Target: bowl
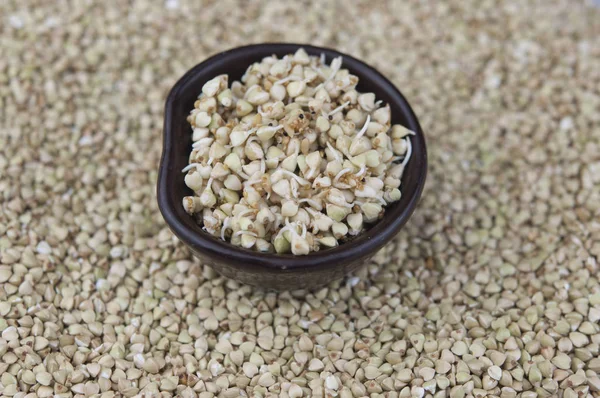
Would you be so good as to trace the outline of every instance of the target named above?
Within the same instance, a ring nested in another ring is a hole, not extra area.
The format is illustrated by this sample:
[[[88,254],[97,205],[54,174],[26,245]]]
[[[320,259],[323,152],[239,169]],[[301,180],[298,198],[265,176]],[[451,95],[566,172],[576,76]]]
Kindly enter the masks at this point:
[[[331,49],[299,44],[267,43],[235,48],[213,56],[189,70],[172,88],[166,100],[164,127],[164,140],[157,187],[158,204],[165,221],[176,236],[203,262],[224,276],[252,285],[280,290],[318,287],[347,274],[366,264],[375,253],[395,236],[413,213],[423,190],[426,177],[427,159],[425,139],[417,118],[406,99],[393,84],[374,68],[350,56]],[[350,241],[330,249],[325,249],[300,256],[288,254],[260,253],[232,245],[203,231],[193,218],[183,210],[182,198],[193,193],[184,183],[184,176],[181,171],[187,165],[192,143],[192,129],[186,119],[204,83],[219,74],[228,74],[230,82],[239,80],[249,65],[273,54],[280,57],[294,52],[302,46],[308,54],[317,56],[324,54],[328,64],[334,57],[343,56],[343,67],[359,77],[358,92],[375,92],[376,99],[390,104],[393,124],[400,123],[417,134],[411,138],[412,155],[403,174],[401,186],[402,198],[387,206],[383,218]]]

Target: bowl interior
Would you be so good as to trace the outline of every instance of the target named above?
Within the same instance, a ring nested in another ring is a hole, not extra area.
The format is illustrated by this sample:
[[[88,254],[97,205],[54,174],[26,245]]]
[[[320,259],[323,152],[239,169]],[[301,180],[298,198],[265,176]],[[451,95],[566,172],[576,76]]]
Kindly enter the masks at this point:
[[[362,62],[333,50],[306,45],[288,44],[263,44],[238,48],[218,54],[193,68],[174,86],[168,97],[165,112],[164,148],[161,163],[158,187],[159,206],[168,224],[178,237],[193,248],[209,255],[222,256],[226,255],[233,260],[255,263],[263,266],[280,268],[316,266],[346,259],[356,259],[371,254],[393,237],[412,214],[422,191],[426,173],[426,151],[424,137],[416,117],[405,99],[392,83],[375,70]],[[219,74],[228,74],[230,83],[240,79],[249,65],[273,54],[281,56],[295,52],[299,47],[303,47],[309,54],[318,56],[324,53],[328,64],[335,57],[343,55],[343,67],[359,78],[358,92],[375,92],[376,99],[390,104],[393,124],[400,123],[416,133],[411,139],[413,151],[402,178],[401,190],[402,196],[400,200],[387,206],[384,217],[359,236],[335,248],[313,252],[305,256],[283,255],[268,253],[260,253],[237,247],[213,237],[202,230],[195,220],[184,211],[181,203],[184,196],[191,195],[192,191],[185,184],[181,169],[187,166],[192,142],[192,129],[186,119],[204,83]]]

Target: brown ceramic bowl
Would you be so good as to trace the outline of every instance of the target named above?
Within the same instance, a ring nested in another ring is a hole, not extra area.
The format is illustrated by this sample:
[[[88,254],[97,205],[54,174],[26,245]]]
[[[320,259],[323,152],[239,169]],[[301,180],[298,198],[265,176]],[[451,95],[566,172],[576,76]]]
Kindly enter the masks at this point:
[[[379,249],[393,238],[407,221],[416,207],[425,183],[427,163],[425,139],[419,123],[408,102],[393,84],[375,69],[352,57],[330,49],[296,44],[267,43],[236,48],[217,54],[191,69],[171,89],[166,102],[164,132],[164,144],[159,173],[157,191],[159,207],[168,225],[179,239],[189,247],[194,254],[221,274],[248,284],[281,290],[317,287],[339,278],[365,264]],[[281,56],[295,52],[301,46],[311,55],[325,54],[328,63],[337,56],[343,56],[343,67],[360,78],[357,91],[375,93],[377,99],[390,104],[393,124],[400,123],[416,133],[412,138],[412,155],[402,178],[401,199],[387,207],[383,218],[357,237],[332,249],[326,249],[301,256],[261,253],[231,245],[206,233],[182,208],[182,198],[193,193],[184,183],[184,176],[181,171],[187,165],[191,147],[192,130],[186,119],[204,83],[218,74],[228,74],[230,82],[239,80],[249,65],[273,54]]]

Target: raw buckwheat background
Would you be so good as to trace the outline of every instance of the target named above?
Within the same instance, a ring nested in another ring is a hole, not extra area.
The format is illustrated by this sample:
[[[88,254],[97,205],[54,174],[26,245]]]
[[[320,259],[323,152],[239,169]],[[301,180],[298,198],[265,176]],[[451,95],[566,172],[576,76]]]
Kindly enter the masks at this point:
[[[0,395],[20,397],[86,396],[279,397],[596,397],[600,395],[600,268],[600,11],[577,1],[324,1],[319,3],[272,1],[24,1],[0,1]],[[363,272],[315,292],[271,293],[226,280],[197,262],[170,233],[157,210],[155,195],[156,172],[161,150],[162,111],[167,90],[188,69],[210,55],[234,46],[265,41],[294,41],[334,47],[376,66],[400,88],[414,107],[429,141],[430,166],[427,186],[417,212],[393,244],[385,248]]]

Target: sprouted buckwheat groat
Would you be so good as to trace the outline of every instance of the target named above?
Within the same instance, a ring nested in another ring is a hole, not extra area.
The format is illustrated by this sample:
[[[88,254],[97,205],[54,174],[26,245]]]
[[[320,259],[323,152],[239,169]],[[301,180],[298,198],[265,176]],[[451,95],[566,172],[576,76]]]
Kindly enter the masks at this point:
[[[377,101],[374,94],[356,92],[358,78],[342,67],[342,57],[336,58],[327,66],[323,57],[310,56],[301,48],[294,54],[286,55],[282,59],[272,56],[250,66],[242,78],[228,86],[228,75],[219,75],[205,84],[188,118],[193,130],[193,143],[188,166],[184,168],[186,185],[196,194],[183,198],[183,206],[188,213],[196,216],[205,231],[235,245],[264,252],[291,253],[301,255],[324,248],[334,247],[350,237],[360,234],[368,223],[373,223],[382,217],[386,205],[400,199],[401,176],[411,154],[410,130],[400,125],[391,125],[390,107]]]

